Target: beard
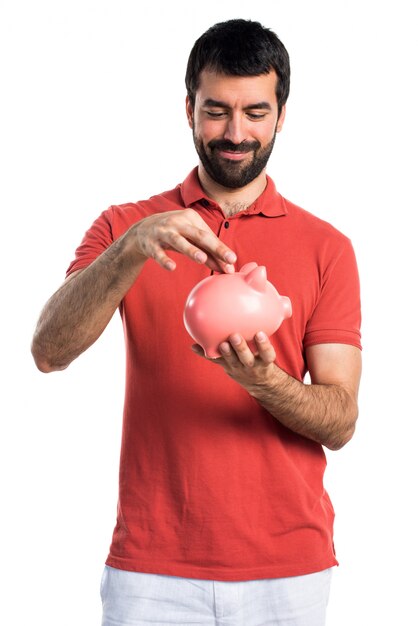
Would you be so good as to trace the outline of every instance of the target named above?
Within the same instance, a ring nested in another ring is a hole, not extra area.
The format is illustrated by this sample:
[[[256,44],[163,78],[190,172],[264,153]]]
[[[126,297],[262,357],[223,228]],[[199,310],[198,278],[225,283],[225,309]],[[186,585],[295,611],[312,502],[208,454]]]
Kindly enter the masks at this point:
[[[262,147],[259,141],[243,142],[237,145],[225,140],[213,140],[208,143],[206,149],[202,140],[197,137],[193,127],[193,136],[195,147],[201,162],[208,175],[217,183],[225,188],[235,189],[243,187],[247,185],[257,178],[262,171],[266,166],[274,146],[276,133],[274,133],[273,138],[266,146]],[[252,158],[248,163],[248,159],[244,157],[245,162],[220,157],[218,153],[221,150],[226,150],[232,152],[252,152]]]

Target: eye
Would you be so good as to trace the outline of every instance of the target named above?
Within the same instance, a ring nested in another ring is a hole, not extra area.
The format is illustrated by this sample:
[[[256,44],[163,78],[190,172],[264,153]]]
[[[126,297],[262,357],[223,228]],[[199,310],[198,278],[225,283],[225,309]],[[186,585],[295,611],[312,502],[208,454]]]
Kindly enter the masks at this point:
[[[266,117],[266,113],[255,113],[247,112],[247,115],[249,119],[254,120],[260,120],[265,118]]]
[[[219,118],[225,115],[225,112],[213,111],[206,111],[206,113],[209,117],[214,118]]]

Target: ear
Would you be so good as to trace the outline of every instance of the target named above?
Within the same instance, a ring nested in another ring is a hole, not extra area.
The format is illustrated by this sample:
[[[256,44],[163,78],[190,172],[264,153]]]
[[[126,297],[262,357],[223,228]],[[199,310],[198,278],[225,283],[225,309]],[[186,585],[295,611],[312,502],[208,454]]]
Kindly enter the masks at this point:
[[[281,111],[276,127],[276,133],[279,133],[282,129],[285,120],[286,112],[286,105],[283,105]]]
[[[193,108],[190,101],[189,96],[186,96],[186,113],[188,121],[189,127],[192,128],[193,128]]]

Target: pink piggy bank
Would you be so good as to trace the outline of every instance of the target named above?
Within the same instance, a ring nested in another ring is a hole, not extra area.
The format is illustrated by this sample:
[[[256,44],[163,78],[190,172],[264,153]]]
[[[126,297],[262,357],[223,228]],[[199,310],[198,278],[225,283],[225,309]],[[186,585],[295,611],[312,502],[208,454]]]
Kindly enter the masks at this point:
[[[267,281],[266,268],[253,262],[244,265],[239,272],[232,274],[218,274],[205,278],[194,287],[187,298],[184,311],[184,324],[189,334],[204,350],[207,357],[214,358],[221,356],[217,347],[233,333],[240,333],[245,340],[251,342],[257,332],[263,330],[269,337],[279,328],[284,319],[289,318],[292,313],[291,303],[288,297],[280,295],[272,284]]]

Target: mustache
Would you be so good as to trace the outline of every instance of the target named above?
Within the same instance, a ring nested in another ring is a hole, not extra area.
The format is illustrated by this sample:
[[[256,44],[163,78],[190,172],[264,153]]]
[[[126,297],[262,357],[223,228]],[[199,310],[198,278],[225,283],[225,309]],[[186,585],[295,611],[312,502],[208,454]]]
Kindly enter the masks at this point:
[[[212,140],[208,143],[208,147],[212,150],[216,149],[224,151],[224,150],[232,152],[240,152],[244,153],[257,150],[261,147],[260,141],[245,142],[247,141],[242,142],[239,144],[234,144],[226,140]]]

